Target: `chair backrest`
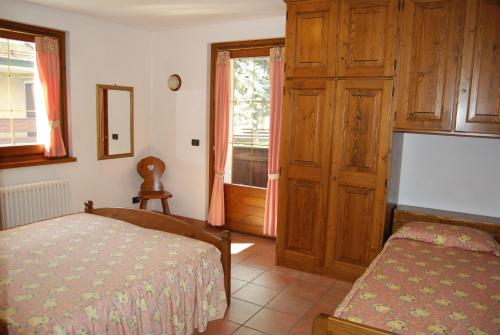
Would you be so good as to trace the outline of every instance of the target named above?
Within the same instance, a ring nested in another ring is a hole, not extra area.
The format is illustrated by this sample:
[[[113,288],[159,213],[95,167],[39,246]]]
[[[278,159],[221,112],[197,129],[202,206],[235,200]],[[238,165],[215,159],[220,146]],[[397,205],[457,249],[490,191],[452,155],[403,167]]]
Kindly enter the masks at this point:
[[[141,186],[141,193],[156,192],[163,192],[164,190],[163,184],[160,182],[161,177],[165,171],[166,167],[165,163],[157,157],[150,156],[141,160],[137,165],[137,170],[139,174],[144,180]]]

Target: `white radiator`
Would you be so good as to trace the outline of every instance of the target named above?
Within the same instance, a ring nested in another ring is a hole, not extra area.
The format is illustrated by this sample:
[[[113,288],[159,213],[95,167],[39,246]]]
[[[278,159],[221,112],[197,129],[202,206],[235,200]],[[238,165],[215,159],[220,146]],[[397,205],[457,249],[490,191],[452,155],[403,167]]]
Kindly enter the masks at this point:
[[[0,187],[0,221],[2,229],[11,228],[26,224],[61,216],[70,213],[70,192],[69,181],[65,180],[53,180],[20,185],[8,186]]]

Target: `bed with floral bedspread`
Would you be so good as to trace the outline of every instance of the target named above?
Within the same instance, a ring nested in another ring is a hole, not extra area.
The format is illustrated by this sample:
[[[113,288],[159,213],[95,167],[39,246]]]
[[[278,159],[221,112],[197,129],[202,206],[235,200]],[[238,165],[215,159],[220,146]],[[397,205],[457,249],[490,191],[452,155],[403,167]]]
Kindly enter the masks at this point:
[[[415,222],[405,226],[390,238],[381,254],[374,261],[336,310],[334,316],[343,319],[400,334],[470,334],[475,335],[500,334],[500,248],[496,241],[487,233],[470,228],[433,223]]]
[[[219,251],[214,245],[182,236],[139,227],[119,220],[88,214],[75,214],[0,232],[0,319],[7,327],[9,334],[190,334],[196,330],[204,331],[208,321],[223,317],[227,305],[224,284],[224,277]]]

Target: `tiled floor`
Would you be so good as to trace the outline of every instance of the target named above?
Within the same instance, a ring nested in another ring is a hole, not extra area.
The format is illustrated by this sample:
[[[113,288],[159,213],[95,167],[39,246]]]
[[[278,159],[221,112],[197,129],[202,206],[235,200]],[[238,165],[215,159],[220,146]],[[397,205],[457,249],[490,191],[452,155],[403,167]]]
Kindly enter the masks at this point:
[[[223,335],[227,334],[246,335],[268,334],[273,335],[289,334],[298,335],[310,335],[314,317],[321,313],[332,314],[335,308],[342,300],[351,288],[352,284],[324,277],[306,273],[274,265],[275,255],[275,244],[273,240],[241,234],[233,233],[232,238],[233,245],[232,266],[232,300],[224,319],[210,322],[207,330],[204,334]],[[239,253],[233,253],[244,248]]]

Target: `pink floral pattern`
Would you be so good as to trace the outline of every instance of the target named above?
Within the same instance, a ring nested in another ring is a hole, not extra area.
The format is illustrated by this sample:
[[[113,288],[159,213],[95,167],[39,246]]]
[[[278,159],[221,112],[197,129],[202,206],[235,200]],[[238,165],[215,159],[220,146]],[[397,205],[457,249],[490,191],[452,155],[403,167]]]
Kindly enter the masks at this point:
[[[437,243],[428,234],[421,231],[423,224],[410,225],[410,229],[404,229],[390,238],[380,255],[376,258],[362,277],[358,279],[353,288],[336,310],[334,316],[400,334],[465,334],[480,335],[500,333],[500,258],[493,252],[472,251],[469,244],[448,243],[463,234],[467,235],[471,233],[468,229],[459,229],[450,236],[445,234],[438,226],[434,228],[446,237],[444,244],[439,238]],[[474,245],[473,249],[480,248]]]
[[[204,332],[208,321],[222,318],[227,307],[224,287],[223,274],[219,250],[209,244],[181,236],[142,228],[118,220],[87,214],[76,214],[0,232],[0,319],[7,323],[9,334],[172,334],[192,334],[196,328]]]

